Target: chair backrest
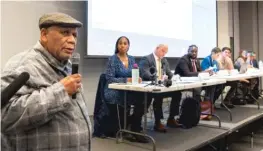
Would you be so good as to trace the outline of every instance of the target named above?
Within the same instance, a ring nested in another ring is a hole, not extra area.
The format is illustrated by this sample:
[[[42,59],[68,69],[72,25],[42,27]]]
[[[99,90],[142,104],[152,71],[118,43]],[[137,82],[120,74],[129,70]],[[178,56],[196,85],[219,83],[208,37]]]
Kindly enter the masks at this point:
[[[100,76],[99,83],[99,85],[98,90],[100,87],[100,93],[101,91],[100,95],[101,93],[101,100],[102,98],[104,102],[104,90],[106,83],[106,74],[104,73],[103,72]]]
[[[105,125],[108,126],[105,123],[105,117],[107,117],[108,113],[109,112],[105,102],[104,101],[104,88],[106,84],[106,76],[103,72],[100,76],[99,80],[96,94],[93,118],[94,122],[94,127],[93,136],[100,137],[104,137],[105,129]]]
[[[106,84],[106,77],[105,73],[102,73],[100,76],[97,89],[95,100],[94,113],[95,116],[99,111],[100,109],[100,107],[104,102],[104,88]]]

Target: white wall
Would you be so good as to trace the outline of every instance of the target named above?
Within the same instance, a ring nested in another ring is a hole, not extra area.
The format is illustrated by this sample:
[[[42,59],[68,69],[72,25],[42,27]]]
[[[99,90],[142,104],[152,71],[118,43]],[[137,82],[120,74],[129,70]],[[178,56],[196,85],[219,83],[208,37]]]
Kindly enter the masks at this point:
[[[17,2],[3,1],[5,2],[1,2],[1,44],[2,42],[1,49],[2,54],[1,57],[1,65],[4,65],[10,57],[28,48],[32,47],[36,42],[39,38],[38,20],[40,16],[44,13],[51,12],[61,12],[66,13],[76,18],[84,23],[84,28],[79,29],[79,35],[77,47],[77,51],[84,56],[86,52],[87,47],[86,30],[86,19],[85,2],[81,1],[76,1],[72,2],[68,1],[65,2],[61,1],[51,1],[39,2],[41,1],[34,2],[30,1],[26,2],[21,1]],[[100,74],[104,71],[107,59],[87,59],[82,58],[80,71],[83,76],[83,83],[85,91],[85,94],[89,108],[89,113],[93,115],[93,110],[98,81]],[[223,2],[219,1],[218,4],[218,41],[219,47],[229,46],[229,37],[233,34],[232,27],[233,23],[228,19],[231,18],[229,11],[232,7],[229,6],[229,2]],[[172,70],[174,68],[176,63],[176,59],[168,59]],[[239,22],[236,21],[236,27]],[[235,35],[239,35],[234,32]],[[240,37],[235,37],[238,39]]]

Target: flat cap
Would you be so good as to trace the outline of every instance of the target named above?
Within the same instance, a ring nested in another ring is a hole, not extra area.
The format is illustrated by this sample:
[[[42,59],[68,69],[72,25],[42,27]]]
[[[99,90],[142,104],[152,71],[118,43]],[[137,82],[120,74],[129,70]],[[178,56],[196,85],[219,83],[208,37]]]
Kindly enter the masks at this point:
[[[83,24],[81,22],[66,14],[60,13],[47,13],[49,14],[44,14],[44,15],[40,17],[39,22],[39,26],[40,30],[42,28],[47,28],[51,26],[55,26],[68,27],[82,27]]]

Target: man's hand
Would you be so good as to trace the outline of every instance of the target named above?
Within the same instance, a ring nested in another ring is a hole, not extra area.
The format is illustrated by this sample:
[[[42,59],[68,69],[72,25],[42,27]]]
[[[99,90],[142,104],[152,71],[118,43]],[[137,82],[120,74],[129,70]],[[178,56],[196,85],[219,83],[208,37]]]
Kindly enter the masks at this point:
[[[253,66],[249,64],[248,66],[247,64],[247,68],[253,68]]]
[[[214,74],[213,70],[211,69],[207,69],[202,72],[206,73],[204,72],[209,73],[210,76]]]
[[[240,79],[239,81],[241,82],[250,83],[249,80],[245,79]]]
[[[132,78],[127,78],[127,83],[132,83]]]
[[[81,86],[81,75],[79,74],[75,74],[68,76],[62,79],[60,82],[64,85],[65,89],[69,96],[71,96],[77,92],[78,92],[78,90]]]
[[[142,83],[142,78],[140,77],[139,79],[139,83]]]

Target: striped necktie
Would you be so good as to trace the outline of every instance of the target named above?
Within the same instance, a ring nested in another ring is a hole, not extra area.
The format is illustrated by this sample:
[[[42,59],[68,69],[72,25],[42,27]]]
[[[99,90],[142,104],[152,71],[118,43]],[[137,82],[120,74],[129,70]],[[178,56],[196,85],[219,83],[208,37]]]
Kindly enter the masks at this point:
[[[197,62],[193,59],[190,61],[192,62],[193,72],[197,72],[196,66],[195,62]]]

